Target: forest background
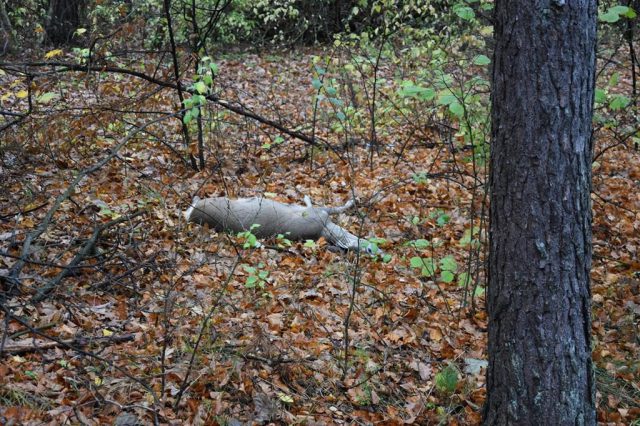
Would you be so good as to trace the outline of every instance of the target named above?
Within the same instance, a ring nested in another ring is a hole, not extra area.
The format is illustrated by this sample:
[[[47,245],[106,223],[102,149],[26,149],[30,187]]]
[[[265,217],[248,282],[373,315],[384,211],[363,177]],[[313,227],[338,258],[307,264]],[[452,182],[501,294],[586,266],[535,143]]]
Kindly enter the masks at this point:
[[[484,309],[492,15],[493,1],[399,0],[226,0],[62,1],[8,0],[0,2],[0,299],[2,327],[0,377],[0,422],[116,424],[152,423],[235,424],[242,422],[300,424],[356,423],[478,424],[485,398],[486,316]],[[640,273],[640,187],[637,29],[639,1],[600,1],[593,174],[594,254],[592,273],[594,360],[596,366],[598,419],[607,424],[640,424]],[[385,251],[374,257],[331,251],[323,240],[295,242],[282,235],[259,243],[251,231],[230,235],[187,224],[181,214],[194,196],[261,196],[298,204],[306,194],[318,205],[340,205],[355,198],[356,211],[338,218],[341,225]]]

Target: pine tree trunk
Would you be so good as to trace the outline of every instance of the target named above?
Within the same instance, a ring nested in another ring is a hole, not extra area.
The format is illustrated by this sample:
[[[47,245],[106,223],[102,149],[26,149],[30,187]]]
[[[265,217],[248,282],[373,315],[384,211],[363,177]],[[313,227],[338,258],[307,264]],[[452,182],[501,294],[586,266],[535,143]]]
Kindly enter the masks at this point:
[[[489,358],[485,423],[492,425],[592,425],[596,422],[594,381],[591,356],[590,321],[591,209],[590,197],[592,152],[591,127],[595,72],[596,0],[495,0],[495,49],[493,62],[490,243],[487,307],[489,316]]]

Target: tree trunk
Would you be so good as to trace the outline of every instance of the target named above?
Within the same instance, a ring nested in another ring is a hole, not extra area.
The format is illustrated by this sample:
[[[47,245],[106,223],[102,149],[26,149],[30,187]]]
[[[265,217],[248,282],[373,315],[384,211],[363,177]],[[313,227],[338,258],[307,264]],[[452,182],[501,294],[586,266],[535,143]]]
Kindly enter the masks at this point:
[[[489,319],[489,363],[487,375],[487,398],[484,415],[486,424],[551,425],[592,425],[596,422],[594,381],[591,356],[590,319],[591,214],[590,199],[592,151],[591,127],[595,72],[596,0],[496,0],[495,5],[495,47],[493,63],[490,242],[487,306]]]
[[[15,42],[14,31],[7,13],[5,2],[4,0],[0,0],[0,56],[8,53],[12,53],[16,47]]]
[[[81,23],[85,0],[50,0],[47,19],[45,25],[46,38],[48,43],[57,46],[67,44],[71,42],[74,32],[80,27]]]

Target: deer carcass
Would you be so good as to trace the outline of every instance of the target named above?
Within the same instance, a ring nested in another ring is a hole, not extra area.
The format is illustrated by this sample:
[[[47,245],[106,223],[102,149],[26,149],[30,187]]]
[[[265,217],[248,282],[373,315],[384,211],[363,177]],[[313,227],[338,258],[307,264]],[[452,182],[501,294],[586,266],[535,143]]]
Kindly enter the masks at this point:
[[[351,200],[343,206],[334,208],[322,207],[313,207],[309,198],[305,197],[306,206],[282,203],[268,199],[255,197],[251,198],[231,199],[223,197],[200,199],[196,196],[185,214],[187,221],[202,224],[207,224],[218,231],[241,232],[249,230],[258,237],[269,237],[281,234],[286,235],[290,239],[303,240],[324,237],[329,243],[347,250],[357,250],[361,249],[371,252],[373,246],[365,239],[360,238],[332,222],[330,216],[347,210],[355,204]],[[251,229],[256,224],[260,226]]]

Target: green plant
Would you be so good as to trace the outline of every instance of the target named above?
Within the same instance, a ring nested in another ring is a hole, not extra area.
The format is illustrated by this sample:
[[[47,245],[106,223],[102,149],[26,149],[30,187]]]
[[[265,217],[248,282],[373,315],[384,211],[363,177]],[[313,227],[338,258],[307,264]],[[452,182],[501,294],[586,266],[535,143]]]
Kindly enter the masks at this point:
[[[443,369],[435,375],[435,383],[436,389],[440,392],[444,394],[449,395],[455,392],[458,382],[458,378],[459,372],[456,366],[452,364],[449,364]]]
[[[315,110],[323,111],[326,117],[333,121],[332,126],[332,130],[340,132],[344,130],[347,118],[344,107],[345,103],[338,95],[338,82],[333,78],[326,78],[327,69],[320,64],[321,58],[316,55],[313,59],[313,76],[311,84],[313,88],[316,92],[313,101]],[[330,112],[326,112],[325,109]]]
[[[276,136],[272,141],[264,143],[261,147],[266,150],[268,150],[275,146],[279,146],[280,145],[284,142],[284,138],[281,136]]]
[[[439,210],[434,211],[429,214],[429,218],[434,219],[436,219],[436,222],[438,226],[442,227],[446,225],[450,220],[451,217],[441,209],[437,209]]]
[[[77,63],[83,64],[87,61],[90,55],[90,49],[86,48],[74,48],[73,47],[72,52],[75,57]]]
[[[317,245],[316,241],[312,240],[305,240],[303,247],[308,248],[309,248],[313,251],[315,251],[317,247]]]
[[[424,185],[428,183],[428,177],[427,173],[423,172],[418,172],[420,173],[415,173],[412,175],[412,179],[416,184],[420,185]]]
[[[269,275],[269,271],[262,269],[266,266],[262,263],[259,263],[257,267],[253,267],[248,265],[242,265],[244,270],[249,274],[245,282],[245,288],[257,288],[264,289],[268,283]]]
[[[367,240],[364,239],[360,240],[360,250],[365,252],[372,256],[376,256],[383,255],[383,251],[378,246],[387,242],[384,238],[373,237]]]
[[[276,241],[277,247],[281,248],[290,247],[292,246],[292,242],[287,237],[290,233],[291,232],[287,232],[284,234],[278,234],[276,237]]]
[[[431,244],[428,240],[424,239],[415,239],[417,240],[412,240],[405,243],[404,245],[410,247],[418,249],[423,249],[427,248],[431,246]]]
[[[411,267],[415,268],[419,268],[421,276],[426,277],[432,277],[435,273],[437,267],[432,257],[423,257],[415,256],[410,259],[410,263]]]
[[[421,216],[410,216],[408,219],[408,220],[411,224],[415,226],[419,225],[425,221],[419,217]]]
[[[28,392],[17,388],[12,388],[5,386],[0,386],[0,406],[9,407],[14,406],[27,407],[38,410],[47,410],[51,409],[51,405],[48,400],[45,399],[32,391]]]
[[[447,256],[443,258],[439,261],[441,273],[440,278],[443,282],[449,283],[453,281],[458,268],[457,263],[452,256]]]
[[[357,394],[356,399],[356,403],[361,406],[368,406],[372,404],[372,386],[368,383],[364,383],[361,387],[361,392]]]
[[[213,92],[215,77],[219,71],[218,65],[212,61],[210,57],[205,56],[200,61],[194,83],[189,88],[193,96],[183,100],[184,107],[187,111],[183,118],[184,124],[189,124],[193,119],[197,119],[201,112],[201,108],[206,105],[207,100],[205,96]]]
[[[634,11],[631,7],[622,5],[615,5],[603,12],[599,13],[598,18],[601,22],[612,24],[618,22],[621,18],[633,19],[637,17],[636,11]]]
[[[595,91],[595,102],[597,106],[602,106],[607,108],[612,112],[616,112],[624,109],[631,103],[631,99],[621,94],[612,92],[613,89],[615,89],[619,82],[620,74],[616,72],[611,75],[611,76],[603,88],[597,88]],[[595,120],[601,120],[603,116],[598,116]],[[615,122],[610,124],[616,124]]]
[[[261,246],[256,236],[252,231],[256,229],[262,225],[259,224],[252,224],[249,230],[237,233],[238,237],[244,240],[243,244],[243,248],[257,248]]]
[[[449,283],[453,281],[458,268],[457,263],[452,256],[443,257],[438,263],[431,257],[425,257],[415,256],[410,259],[410,265],[411,267],[420,269],[420,274],[424,277],[433,277],[438,270],[440,271],[440,281],[447,283]]]

